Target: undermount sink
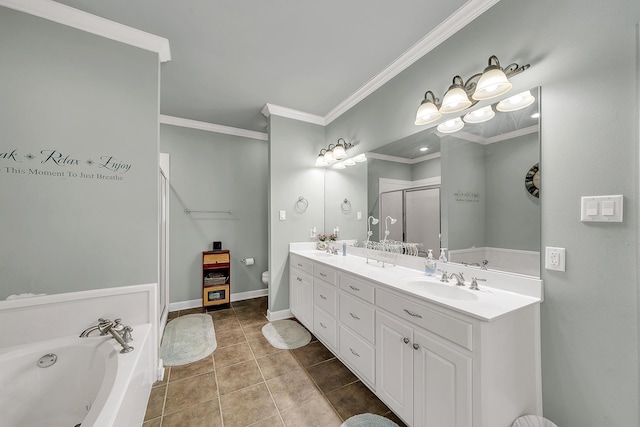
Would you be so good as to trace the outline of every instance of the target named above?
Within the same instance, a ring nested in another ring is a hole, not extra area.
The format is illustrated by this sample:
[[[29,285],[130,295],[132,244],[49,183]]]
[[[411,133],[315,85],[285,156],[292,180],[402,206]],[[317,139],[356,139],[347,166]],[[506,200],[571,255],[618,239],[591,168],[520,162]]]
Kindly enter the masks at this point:
[[[424,280],[413,280],[406,283],[406,287],[413,292],[426,296],[433,296],[443,298],[459,300],[477,300],[478,296],[470,291],[452,284],[436,283]]]
[[[312,256],[319,258],[326,258],[334,256],[334,255],[329,253],[323,252],[317,252],[312,254],[314,255]]]

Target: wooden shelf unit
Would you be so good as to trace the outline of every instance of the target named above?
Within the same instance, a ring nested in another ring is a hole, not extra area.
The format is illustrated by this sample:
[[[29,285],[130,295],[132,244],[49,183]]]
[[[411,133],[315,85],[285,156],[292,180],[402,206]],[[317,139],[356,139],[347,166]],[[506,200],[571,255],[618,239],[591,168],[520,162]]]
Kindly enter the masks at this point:
[[[213,251],[206,251],[202,253],[202,278],[203,300],[203,307],[206,308],[230,303],[230,282],[231,284],[230,254],[229,250],[217,250]]]

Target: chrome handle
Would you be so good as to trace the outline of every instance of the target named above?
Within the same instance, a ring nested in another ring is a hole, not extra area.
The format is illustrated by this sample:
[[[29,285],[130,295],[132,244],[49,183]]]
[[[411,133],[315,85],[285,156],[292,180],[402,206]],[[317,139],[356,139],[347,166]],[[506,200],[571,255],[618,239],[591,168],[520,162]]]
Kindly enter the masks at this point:
[[[405,312],[411,316],[419,318],[422,318],[422,316],[407,309],[404,309]]]
[[[303,266],[303,265],[299,263],[296,264],[301,267]]]
[[[320,298],[326,300],[327,298],[323,295],[321,294],[318,296],[322,297]]]
[[[418,350],[420,348],[419,344],[415,343],[413,345],[414,350]]]
[[[349,348],[352,353],[353,354],[358,357],[360,357],[360,355],[355,351],[351,348]]]
[[[321,327],[326,328],[324,329],[328,328],[321,322],[319,322]]]
[[[327,277],[327,275],[323,273],[319,273],[319,275],[323,277]]]
[[[350,288],[355,291],[360,291],[360,289],[351,285],[349,285]]]
[[[357,320],[360,320],[360,318],[356,315],[350,312],[349,315],[350,313],[351,317]]]
[[[302,279],[299,277],[295,278],[298,280],[296,281],[302,282]]]
[[[410,342],[409,338],[403,338],[403,342],[406,344],[408,344]]]

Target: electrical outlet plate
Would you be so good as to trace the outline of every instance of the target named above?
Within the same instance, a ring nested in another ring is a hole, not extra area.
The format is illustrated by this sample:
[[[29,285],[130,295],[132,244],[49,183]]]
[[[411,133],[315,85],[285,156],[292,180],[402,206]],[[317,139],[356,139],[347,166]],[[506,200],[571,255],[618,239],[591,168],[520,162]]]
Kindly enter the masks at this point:
[[[566,252],[565,248],[546,247],[545,254],[545,268],[548,270],[565,271],[565,264]]]

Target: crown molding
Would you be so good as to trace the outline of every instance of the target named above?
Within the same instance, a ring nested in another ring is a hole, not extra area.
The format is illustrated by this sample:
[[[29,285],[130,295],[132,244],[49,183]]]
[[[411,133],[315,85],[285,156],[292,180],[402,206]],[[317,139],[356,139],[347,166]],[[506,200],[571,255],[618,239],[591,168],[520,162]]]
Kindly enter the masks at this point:
[[[158,53],[160,62],[166,62],[171,60],[170,44],[167,39],[93,15],[65,5],[48,0],[0,0],[0,5],[12,9],[42,18],[106,38],[150,51]]]
[[[382,154],[371,152],[367,152],[365,157],[369,158],[387,161],[411,165],[425,161],[441,157],[441,152],[426,155],[411,159],[389,155]]]
[[[301,121],[324,126],[327,124],[324,117],[319,116],[288,108],[267,103],[262,110],[262,114],[266,117],[273,115],[289,118]]]
[[[244,129],[220,125],[171,116],[160,114],[159,119],[160,123],[163,124],[202,130],[211,132],[231,135],[266,141],[268,141],[268,134]]]
[[[425,36],[386,68],[328,113],[324,118],[327,125],[333,121],[404,70],[435,48],[487,10],[501,0],[470,0]]]

